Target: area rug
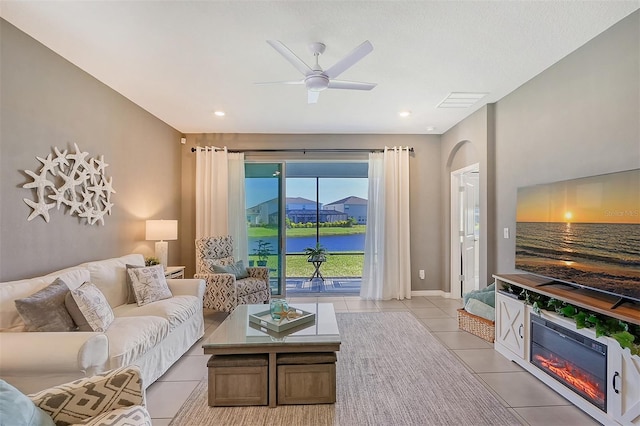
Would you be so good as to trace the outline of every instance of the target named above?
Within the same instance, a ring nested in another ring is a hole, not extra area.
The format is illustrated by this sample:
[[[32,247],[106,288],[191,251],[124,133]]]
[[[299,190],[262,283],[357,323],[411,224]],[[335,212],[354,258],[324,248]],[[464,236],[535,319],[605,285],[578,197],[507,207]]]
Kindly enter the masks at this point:
[[[171,422],[170,426],[195,425],[346,425],[517,425],[521,424],[476,377],[427,330],[417,319],[407,312],[378,312],[374,313],[336,313],[342,341],[337,364],[337,400],[335,404],[264,407],[207,407],[207,380],[199,384]]]

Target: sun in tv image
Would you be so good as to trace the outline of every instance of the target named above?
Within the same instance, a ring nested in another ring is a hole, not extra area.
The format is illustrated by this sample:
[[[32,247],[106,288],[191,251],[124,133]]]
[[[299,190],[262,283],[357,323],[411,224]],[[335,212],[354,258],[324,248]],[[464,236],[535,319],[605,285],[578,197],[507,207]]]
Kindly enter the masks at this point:
[[[517,195],[516,228],[516,268],[552,279],[617,295],[626,299],[640,301],[640,169],[520,188]]]

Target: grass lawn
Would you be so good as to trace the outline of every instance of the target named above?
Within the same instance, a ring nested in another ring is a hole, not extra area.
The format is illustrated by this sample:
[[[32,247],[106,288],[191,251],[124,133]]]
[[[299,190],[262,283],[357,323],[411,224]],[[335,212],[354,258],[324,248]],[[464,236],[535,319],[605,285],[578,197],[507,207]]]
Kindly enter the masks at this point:
[[[354,253],[352,254],[336,254],[327,256],[327,261],[322,264],[320,270],[323,276],[328,277],[361,277],[364,257],[363,253]],[[286,277],[309,277],[314,273],[314,268],[312,264],[308,262],[306,256],[300,255],[287,255],[287,266]],[[277,269],[277,256],[269,256],[267,263],[267,267],[271,269]],[[250,255],[248,259],[255,259],[255,257]]]
[[[366,225],[355,225],[349,228],[341,227],[320,227],[320,235],[343,235],[364,234],[366,231]],[[248,230],[248,238],[277,237],[278,233],[277,228],[255,227],[250,227]],[[290,228],[286,230],[286,235],[289,237],[301,237],[316,236],[316,228]]]

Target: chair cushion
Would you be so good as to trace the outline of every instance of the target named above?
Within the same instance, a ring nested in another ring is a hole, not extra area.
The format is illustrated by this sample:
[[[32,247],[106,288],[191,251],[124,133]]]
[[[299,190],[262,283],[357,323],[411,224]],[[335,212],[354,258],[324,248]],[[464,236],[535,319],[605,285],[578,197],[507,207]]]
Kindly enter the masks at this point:
[[[243,279],[236,281],[237,293],[238,297],[239,297],[254,293],[267,289],[268,289],[268,283],[261,279],[251,277]]]

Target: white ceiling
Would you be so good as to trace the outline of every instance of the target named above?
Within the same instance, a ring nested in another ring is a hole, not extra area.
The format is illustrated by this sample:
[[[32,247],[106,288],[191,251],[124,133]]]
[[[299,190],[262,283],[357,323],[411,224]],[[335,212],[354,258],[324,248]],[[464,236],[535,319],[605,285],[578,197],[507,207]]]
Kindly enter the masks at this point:
[[[182,133],[342,133],[441,134],[488,102],[495,102],[640,7],[640,0],[624,1],[196,1],[0,1],[0,16]],[[375,50],[338,78],[379,84],[373,91],[328,90],[321,93],[318,104],[307,105],[304,85],[254,85],[255,82],[301,79],[299,72],[265,42],[268,38],[281,41],[308,63],[313,63],[306,44],[318,40],[328,46],[319,63],[326,69],[366,39],[371,41]],[[451,92],[488,92],[487,96],[465,109],[437,109],[438,104]],[[399,110],[412,110],[410,118],[398,117]],[[219,119],[211,114],[216,110],[225,110],[227,115]]]

